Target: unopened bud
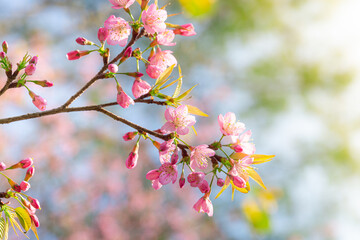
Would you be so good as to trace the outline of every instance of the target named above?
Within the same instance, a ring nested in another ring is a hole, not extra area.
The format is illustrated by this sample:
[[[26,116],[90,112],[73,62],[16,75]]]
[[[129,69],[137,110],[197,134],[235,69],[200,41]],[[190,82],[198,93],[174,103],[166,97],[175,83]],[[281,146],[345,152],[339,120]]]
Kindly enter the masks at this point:
[[[138,133],[139,132],[135,131],[133,132],[127,132],[123,137],[123,138],[125,141],[129,141],[134,139]]]
[[[20,185],[21,190],[25,192],[30,189],[31,186],[30,183],[29,183],[26,181],[22,181]]]
[[[182,176],[179,180],[179,184],[180,188],[183,188],[185,184],[185,178]]]
[[[83,51],[76,50],[72,51],[68,53],[67,52],[67,56],[66,54],[68,60],[76,60],[83,56],[87,55],[92,51]]]
[[[147,7],[149,0],[142,0],[141,5],[141,10],[145,10]]]
[[[8,44],[5,40],[2,44],[2,48],[5,53],[7,53],[8,48]]]
[[[4,52],[0,52],[0,59],[4,59],[6,57],[6,53]]]
[[[25,159],[20,161],[21,166],[22,168],[26,168],[30,167],[33,163],[33,159],[31,158],[27,158]]]
[[[118,71],[118,65],[114,64],[109,64],[108,66],[108,70],[113,73],[117,73]]]
[[[35,227],[39,227],[40,225],[39,221],[36,215],[30,215],[30,217],[35,226]]]
[[[129,155],[126,161],[126,166],[128,169],[132,169],[137,165],[138,157],[139,142],[137,142],[132,151]]]
[[[124,53],[121,59],[120,58],[120,63],[122,63],[130,57],[132,56],[132,48],[130,47],[128,47]]]
[[[38,57],[37,56],[33,56],[29,62],[29,64],[35,64],[36,65],[38,61]]]
[[[109,32],[108,29],[104,28],[99,28],[98,33],[98,38],[100,42],[104,42],[108,37],[109,36]]]
[[[28,195],[28,199],[31,205],[36,209],[41,209],[39,201],[35,198],[33,198],[29,196]]]
[[[4,162],[0,162],[0,171],[4,171],[6,168],[6,166]]]
[[[122,73],[124,74],[132,77],[139,78],[143,76],[143,75],[145,75],[140,72],[129,72],[127,73]]]
[[[218,178],[217,181],[217,186],[222,187],[223,187],[225,183],[223,179],[222,178]]]
[[[32,166],[27,170],[26,175],[24,179],[24,181],[27,181],[34,175],[35,171],[35,170],[34,166]]]
[[[93,45],[94,43],[90,41],[85,38],[81,37],[78,37],[76,40],[76,42],[80,45]]]
[[[34,83],[40,86],[45,87],[52,87],[53,85],[53,83],[49,81],[45,80],[40,80],[42,81],[31,81]]]
[[[28,75],[33,75],[33,73],[34,73],[36,69],[36,65],[34,64],[29,64],[25,69],[25,73]]]
[[[231,181],[233,181],[234,185],[238,187],[239,188],[245,188],[246,186],[246,181],[242,178],[238,176],[233,176],[231,175],[229,176]]]

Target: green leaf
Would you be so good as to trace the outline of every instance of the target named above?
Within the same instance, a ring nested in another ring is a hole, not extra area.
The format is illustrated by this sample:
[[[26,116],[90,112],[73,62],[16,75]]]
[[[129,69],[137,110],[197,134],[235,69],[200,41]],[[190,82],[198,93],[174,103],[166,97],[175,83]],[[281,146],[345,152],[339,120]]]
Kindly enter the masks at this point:
[[[163,87],[158,90],[162,90],[169,87],[174,84],[178,81],[180,80],[178,79],[175,80]]]
[[[196,0],[192,1],[186,0],[179,0],[180,3],[183,8],[186,12],[190,14],[194,17],[198,17],[205,16],[211,13],[212,10],[216,1],[214,0]]]
[[[195,85],[182,94],[178,97],[177,96],[176,100],[179,101],[188,95],[193,89],[194,88],[198,85],[197,84]]]
[[[37,230],[35,225],[32,221],[31,228],[32,232],[33,230],[35,237],[36,235],[37,240],[39,240],[38,233],[37,235]]]
[[[168,81],[168,78],[171,74],[175,65],[174,63],[173,65],[167,68],[159,77],[156,81],[155,84],[154,89],[158,89],[159,88]]]
[[[172,97],[172,98],[176,98],[180,93],[182,85],[182,74],[180,64],[178,68],[179,70],[179,80],[176,88]]]
[[[15,209],[15,212],[19,220],[22,227],[24,228],[25,232],[26,232],[30,229],[31,225],[31,219],[28,213],[24,208],[20,207],[19,207]]]
[[[202,116],[207,117],[209,116],[203,112],[198,108],[194,106],[188,105],[186,105],[188,109],[188,112],[191,114]]]

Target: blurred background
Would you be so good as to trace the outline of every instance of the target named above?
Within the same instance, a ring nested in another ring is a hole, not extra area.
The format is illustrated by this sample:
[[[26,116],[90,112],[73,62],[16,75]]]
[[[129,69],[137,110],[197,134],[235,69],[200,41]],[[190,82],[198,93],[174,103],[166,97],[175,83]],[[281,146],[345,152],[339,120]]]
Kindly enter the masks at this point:
[[[38,214],[41,224],[39,231],[40,238],[48,240],[63,239],[79,240],[86,239],[289,239],[358,239],[360,235],[360,162],[358,158],[360,154],[360,34],[358,26],[360,1],[354,0],[172,0],[166,8],[169,14],[182,13],[168,18],[167,22],[179,24],[193,23],[198,34],[193,37],[176,36],[177,46],[170,47],[182,68],[185,86],[189,88],[198,83],[189,102],[209,114],[209,118],[197,118],[198,136],[190,136],[186,139],[192,144],[208,143],[220,137],[216,117],[231,110],[253,133],[253,139],[259,154],[276,154],[274,161],[257,166],[268,190],[262,190],[253,182],[250,194],[236,194],[233,202],[229,189],[219,199],[213,200],[217,190],[211,195],[215,213],[212,218],[197,213],[191,208],[201,195],[191,189],[168,185],[155,192],[145,177],[146,172],[158,166],[158,154],[151,145],[141,141],[139,165],[133,170],[125,169],[125,162],[134,142],[123,142],[122,137],[130,128],[96,113],[72,113],[4,125],[0,129],[0,159],[9,165],[29,156],[35,159],[36,172],[29,194],[39,198],[43,208]],[[97,30],[111,14],[128,19],[122,11],[111,9],[109,1],[83,0],[54,0],[12,1],[0,0],[0,40],[9,42],[9,55],[13,63],[18,62],[26,52],[39,56],[39,65],[33,79],[46,79],[54,83],[54,88],[44,89],[35,86],[31,89],[48,100],[48,109],[59,106],[101,68],[101,59],[94,54],[72,62],[67,61],[65,54],[74,49],[86,49],[75,44],[75,39],[81,36],[93,41],[97,41]],[[127,109],[114,106],[110,110],[150,129],[162,127],[164,108],[137,104]],[[3,95],[0,104],[1,118],[37,111],[24,89],[14,89]],[[109,79],[98,82],[83,96],[75,102],[73,106],[114,101],[116,97],[115,83]],[[135,61],[130,59],[119,71],[134,71]],[[124,77],[121,81],[129,93],[133,79]],[[5,74],[0,74],[1,85],[5,82]],[[1,190],[6,187],[6,181],[1,179]],[[159,5],[163,7],[168,1],[159,0]],[[131,8],[136,16],[137,2]],[[148,40],[142,40],[139,46],[145,46]],[[111,48],[115,52],[121,52],[120,48]]]

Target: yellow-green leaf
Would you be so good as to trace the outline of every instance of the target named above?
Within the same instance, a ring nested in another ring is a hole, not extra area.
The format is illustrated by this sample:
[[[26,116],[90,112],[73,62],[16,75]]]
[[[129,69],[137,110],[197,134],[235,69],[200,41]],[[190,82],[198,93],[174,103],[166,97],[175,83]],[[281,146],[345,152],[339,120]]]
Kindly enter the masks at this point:
[[[186,105],[188,109],[188,112],[191,114],[197,115],[201,116],[208,117],[208,115],[200,110],[200,109],[194,106],[188,105]]]
[[[186,91],[178,97],[175,99],[178,101],[182,99],[188,95],[193,89],[194,88],[198,85],[197,84],[195,85]]]
[[[159,77],[156,81],[155,84],[155,89],[158,89],[159,88],[169,80],[167,79],[171,74],[175,65],[174,63],[173,65],[167,68]]]
[[[3,234],[4,232],[3,236],[3,240],[8,240],[9,226],[9,224],[6,220],[5,222],[5,228]]]
[[[191,127],[193,130],[196,136],[197,136],[197,132],[194,126],[191,126]]]
[[[32,221],[31,225],[31,229],[34,233],[35,237],[36,235],[37,240],[39,240],[38,233],[37,235],[37,230],[35,225]]]
[[[142,1],[142,0],[136,0],[139,4],[140,6]]]
[[[253,169],[251,167],[247,167],[249,168],[246,168],[246,172],[247,172],[250,178],[251,178],[262,187],[265,189],[266,189],[266,188],[261,178],[257,172]]]
[[[172,98],[176,98],[180,93],[182,85],[182,74],[180,64],[178,67],[179,73],[179,77],[178,81],[179,80],[176,88],[172,97]]]
[[[4,218],[2,217],[0,217],[0,239],[2,240],[4,238],[5,234],[6,227],[7,223],[6,223]]]
[[[167,88],[179,81],[179,79],[177,79],[175,80],[163,87],[158,90],[161,90],[166,89]]]
[[[254,154],[250,156],[254,158],[253,164],[258,164],[267,162],[272,160],[275,156],[276,155],[266,155]]]
[[[198,16],[202,16],[210,13],[213,8],[214,4],[215,4],[216,0],[192,0],[194,1],[188,0],[179,0],[180,3],[185,11],[195,17]]]
[[[249,155],[242,153],[237,153],[235,152],[231,154],[230,157],[231,158],[235,160],[238,160],[243,158]]]
[[[19,207],[15,209],[15,212],[19,220],[22,227],[24,228],[25,232],[26,232],[30,229],[31,225],[31,219],[28,213],[24,208],[20,207]]]

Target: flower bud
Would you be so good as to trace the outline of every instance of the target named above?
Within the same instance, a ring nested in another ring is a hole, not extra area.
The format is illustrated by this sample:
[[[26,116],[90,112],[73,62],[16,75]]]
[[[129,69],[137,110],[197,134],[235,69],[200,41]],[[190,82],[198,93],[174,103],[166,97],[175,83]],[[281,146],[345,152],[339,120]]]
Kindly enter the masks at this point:
[[[229,178],[230,176],[230,180],[232,180],[235,186],[237,186],[239,188],[245,188],[246,186],[246,181],[242,178],[238,176],[234,176],[230,175]]]
[[[29,62],[29,64],[35,64],[36,65],[38,61],[38,57],[37,56],[33,56]]]
[[[29,94],[32,98],[32,101],[35,106],[41,111],[47,110],[46,109],[47,101],[41,97],[42,96],[37,95],[31,91],[30,90]]]
[[[109,64],[108,66],[108,70],[113,73],[117,73],[118,71],[118,65],[114,64]]]
[[[3,52],[7,53],[8,48],[8,44],[5,40],[2,44],[2,46]]]
[[[210,188],[208,182],[205,180],[203,180],[199,185],[198,187],[199,189],[202,193],[206,193],[210,191]]]
[[[80,59],[80,57],[87,55],[91,52],[89,51],[83,51],[76,50],[72,51],[68,53],[67,52],[67,56],[66,54],[68,60],[75,60]]]
[[[35,227],[39,227],[40,225],[38,218],[36,215],[30,215],[30,217],[35,226]]]
[[[191,36],[196,35],[196,31],[195,33],[193,24],[189,23],[191,24],[188,24],[182,25],[173,30],[174,33],[179,35],[186,36]]]
[[[33,163],[33,159],[31,158],[27,158],[25,159],[20,161],[21,167],[25,169],[26,168],[30,167]]]
[[[132,92],[135,98],[138,98],[146,94],[151,90],[151,86],[145,81],[141,79],[139,78],[141,77],[136,77],[132,87]]]
[[[25,192],[30,189],[31,186],[30,183],[29,183],[26,181],[22,181],[20,185],[21,190]]]
[[[179,180],[179,184],[180,188],[183,188],[185,184],[185,177],[184,179],[183,174]]]
[[[39,201],[35,198],[33,198],[29,196],[28,195],[28,199],[31,205],[36,209],[41,209]]]
[[[204,179],[205,175],[203,172],[193,172],[189,174],[187,178],[188,182],[190,183],[191,187],[198,187]]]
[[[217,186],[222,187],[224,186],[225,182],[222,178],[218,178],[217,181]]]
[[[130,47],[128,47],[124,53],[121,59],[120,58],[120,63],[122,63],[130,57],[132,56],[132,48]]]
[[[28,75],[33,75],[33,73],[34,73],[36,69],[36,65],[34,64],[29,64],[25,69],[25,73]]]
[[[6,166],[4,162],[0,162],[0,171],[4,171],[6,168]]]
[[[4,52],[0,52],[0,59],[4,59],[6,57],[6,53]]]
[[[135,132],[130,132],[126,133],[123,137],[124,141],[129,141],[134,139],[138,133],[137,131],[133,131]]]
[[[145,10],[148,4],[149,0],[142,0],[141,5],[141,10]]]
[[[13,190],[17,192],[21,192],[21,189],[20,185],[16,184],[15,183],[12,187]]]
[[[130,104],[134,105],[135,104],[132,98],[127,95],[121,88],[120,86],[121,91],[118,91],[117,98],[117,102],[120,106],[124,108],[128,108]]]
[[[76,40],[76,42],[80,45],[93,45],[94,43],[90,41],[85,38],[81,37],[78,37]]]
[[[126,166],[128,169],[132,169],[137,165],[138,157],[139,142],[137,142],[132,151],[129,155],[126,161]]]
[[[170,161],[172,165],[176,164],[177,162],[179,157],[178,152],[178,148],[176,147],[172,155],[171,156]]]
[[[24,181],[27,181],[34,175],[35,171],[35,170],[34,166],[32,166],[27,170],[26,175],[24,179]]]
[[[52,87],[53,85],[53,83],[49,81],[45,80],[40,80],[42,81],[31,81],[34,83],[40,86],[45,87]]]
[[[236,152],[243,152],[243,149],[240,145],[236,144],[234,145],[232,145],[231,148],[232,149]]]
[[[100,42],[103,42],[108,38],[109,34],[109,30],[105,28],[99,28],[98,33],[98,38]]]

